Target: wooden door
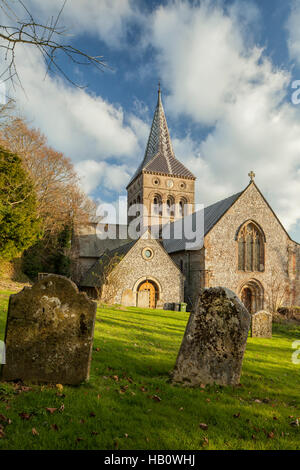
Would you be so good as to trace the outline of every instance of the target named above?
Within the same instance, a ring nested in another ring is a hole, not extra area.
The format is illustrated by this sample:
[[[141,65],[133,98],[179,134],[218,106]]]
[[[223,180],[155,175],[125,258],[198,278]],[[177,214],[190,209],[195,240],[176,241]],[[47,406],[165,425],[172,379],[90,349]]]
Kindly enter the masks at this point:
[[[155,308],[156,306],[156,294],[154,285],[150,282],[149,281],[145,281],[139,288],[139,291],[145,290],[149,292],[149,308]]]

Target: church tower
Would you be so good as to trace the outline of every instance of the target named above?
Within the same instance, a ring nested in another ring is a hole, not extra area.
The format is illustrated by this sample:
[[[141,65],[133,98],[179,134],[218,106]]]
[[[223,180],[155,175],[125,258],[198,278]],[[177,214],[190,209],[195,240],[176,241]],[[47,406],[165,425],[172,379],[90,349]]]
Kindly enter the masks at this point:
[[[146,207],[148,215],[152,214],[160,226],[168,222],[173,221],[189,213],[193,212],[194,206],[195,176],[175,157],[168,128],[161,97],[161,91],[159,87],[158,94],[158,98],[150,133],[144,157],[142,162],[131,179],[127,187],[128,205],[128,210],[132,205],[141,203]],[[144,218],[144,224],[149,224]],[[133,218],[129,216],[128,221]]]

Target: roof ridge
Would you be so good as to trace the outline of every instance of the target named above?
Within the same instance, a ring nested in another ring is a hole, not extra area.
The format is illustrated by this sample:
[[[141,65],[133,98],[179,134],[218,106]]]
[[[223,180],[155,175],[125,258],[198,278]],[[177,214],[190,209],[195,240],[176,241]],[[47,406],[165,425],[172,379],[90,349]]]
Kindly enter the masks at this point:
[[[210,204],[209,206],[205,206],[204,209],[204,210],[210,208],[215,205],[220,203],[223,202],[227,201],[227,200],[238,196],[242,194],[245,190],[241,190],[243,191],[240,191],[231,195],[232,196],[227,196],[226,198],[222,199],[219,200],[214,203]]]
[[[246,190],[246,188],[239,192],[218,201],[191,214],[185,216],[184,219],[187,217],[192,218],[198,217],[195,214],[203,212],[204,222],[204,238],[208,233],[219,221],[223,216],[232,206]],[[176,238],[164,239],[164,246],[168,253],[186,250],[186,243],[190,241],[184,237],[176,240]],[[175,221],[170,225],[175,226],[176,223],[182,223],[182,219]],[[172,228],[171,231],[172,234]]]
[[[177,176],[192,178],[196,178],[175,156],[173,148],[166,118],[161,98],[161,92],[159,88],[158,94],[158,98],[149,135],[143,160],[129,182],[127,188],[136,177],[157,158],[155,164],[155,168],[152,168],[152,171],[164,174],[176,175],[174,168],[175,162],[179,167]]]

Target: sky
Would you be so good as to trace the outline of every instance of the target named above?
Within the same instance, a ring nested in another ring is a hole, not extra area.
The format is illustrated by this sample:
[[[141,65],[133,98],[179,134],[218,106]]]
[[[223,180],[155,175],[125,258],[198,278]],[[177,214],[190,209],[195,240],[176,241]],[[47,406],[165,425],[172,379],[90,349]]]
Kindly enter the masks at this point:
[[[175,154],[197,177],[196,202],[207,205],[244,189],[249,181],[248,172],[254,170],[256,183],[292,237],[300,243],[300,103],[294,99],[296,90],[292,86],[300,77],[300,0],[207,0],[199,1],[177,0],[67,0],[58,24],[67,28],[67,36],[60,39],[93,55],[101,55],[108,66],[101,71],[95,68],[75,65],[58,55],[58,60],[69,78],[85,88],[77,88],[53,71],[46,74],[46,66],[37,49],[19,46],[16,51],[16,60],[23,87],[7,90],[16,99],[19,113],[46,135],[50,145],[70,157],[81,180],[82,188],[97,202],[116,202],[119,195],[126,196],[125,187],[143,157],[157,99],[158,80],[161,84],[162,97]],[[25,4],[37,20],[45,22],[57,14],[63,4],[63,0],[26,0]]]

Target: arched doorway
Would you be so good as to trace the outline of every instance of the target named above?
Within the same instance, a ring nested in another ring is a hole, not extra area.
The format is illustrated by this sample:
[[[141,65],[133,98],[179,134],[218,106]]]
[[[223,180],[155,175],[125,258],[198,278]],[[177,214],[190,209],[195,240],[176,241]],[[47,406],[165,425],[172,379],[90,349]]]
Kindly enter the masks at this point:
[[[156,308],[157,301],[158,299],[159,291],[158,287],[154,281],[150,280],[144,280],[139,286],[137,290],[137,292],[146,291],[149,293],[149,308]]]
[[[241,299],[244,305],[249,312],[252,313],[252,300],[253,302],[252,296],[252,292],[250,288],[248,287],[246,287],[242,289],[241,295]]]
[[[251,280],[244,284],[240,291],[240,296],[241,300],[244,304],[248,311],[252,314],[258,311],[263,309],[264,298],[263,287],[257,280]]]

